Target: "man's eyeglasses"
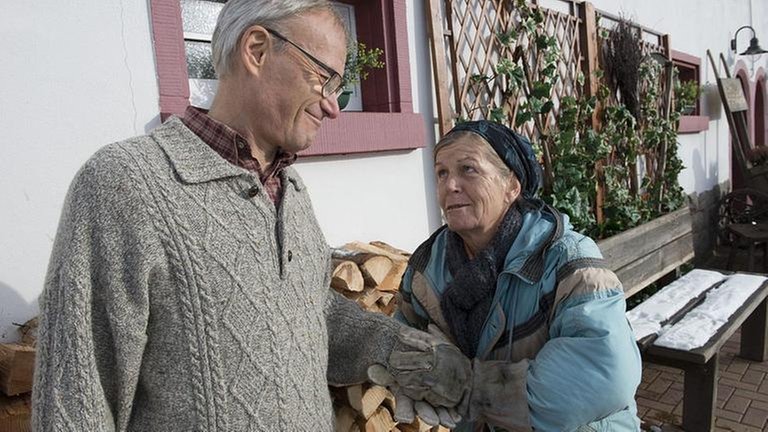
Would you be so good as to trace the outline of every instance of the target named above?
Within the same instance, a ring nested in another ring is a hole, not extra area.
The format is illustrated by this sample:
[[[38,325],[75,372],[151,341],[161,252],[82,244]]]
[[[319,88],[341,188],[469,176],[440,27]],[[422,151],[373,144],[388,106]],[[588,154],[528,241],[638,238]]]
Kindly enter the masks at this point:
[[[273,29],[265,28],[270,34],[283,41],[288,43],[300,51],[304,55],[322,69],[328,74],[322,86],[322,94],[323,98],[327,98],[339,93],[343,85],[341,75],[333,69],[312,55],[300,46],[290,40]]]

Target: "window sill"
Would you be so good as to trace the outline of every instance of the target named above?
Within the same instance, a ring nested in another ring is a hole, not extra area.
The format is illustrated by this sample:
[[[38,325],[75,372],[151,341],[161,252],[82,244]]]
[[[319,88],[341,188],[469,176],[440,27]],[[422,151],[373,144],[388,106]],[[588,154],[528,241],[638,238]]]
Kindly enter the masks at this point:
[[[300,153],[301,156],[314,156],[365,153],[399,150],[411,150],[425,147],[425,127],[422,115],[415,113],[353,112],[342,112],[338,119],[332,120],[325,120],[319,131],[315,143],[308,149]]]
[[[681,116],[678,129],[678,134],[685,134],[698,133],[709,129],[709,116]]]

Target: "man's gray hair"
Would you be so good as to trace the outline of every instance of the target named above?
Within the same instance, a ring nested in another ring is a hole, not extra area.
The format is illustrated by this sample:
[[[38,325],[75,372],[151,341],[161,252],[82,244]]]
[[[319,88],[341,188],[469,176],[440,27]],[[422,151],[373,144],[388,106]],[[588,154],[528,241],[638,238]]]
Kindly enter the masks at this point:
[[[219,78],[228,75],[232,66],[232,57],[237,50],[240,38],[249,27],[256,25],[279,29],[280,22],[302,12],[315,9],[326,9],[334,15],[343,29],[343,23],[330,2],[326,0],[229,0],[220,12],[212,38],[212,60],[214,68]]]

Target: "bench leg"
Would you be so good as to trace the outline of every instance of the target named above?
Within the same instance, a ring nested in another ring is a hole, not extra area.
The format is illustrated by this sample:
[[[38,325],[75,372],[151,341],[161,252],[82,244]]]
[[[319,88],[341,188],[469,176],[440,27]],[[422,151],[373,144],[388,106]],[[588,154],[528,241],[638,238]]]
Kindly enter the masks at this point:
[[[768,344],[765,343],[768,336],[768,299],[765,299],[761,303],[744,322],[741,327],[741,337],[740,356],[746,359],[758,362],[762,362],[768,359]]]
[[[688,365],[684,370],[683,423],[683,429],[687,432],[709,432],[713,430],[717,395],[717,386],[719,355],[715,354],[705,365]]]

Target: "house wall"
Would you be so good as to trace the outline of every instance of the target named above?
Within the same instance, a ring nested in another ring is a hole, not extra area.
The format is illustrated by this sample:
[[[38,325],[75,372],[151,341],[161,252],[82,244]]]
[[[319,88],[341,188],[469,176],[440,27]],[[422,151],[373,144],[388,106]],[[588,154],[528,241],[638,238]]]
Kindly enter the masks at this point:
[[[0,200],[0,341],[15,339],[12,322],[22,322],[36,314],[45,271],[66,190],[77,169],[96,150],[107,143],[144,133],[159,124],[158,94],[147,1],[98,2],[41,0],[34,2],[0,2],[0,34],[4,43],[5,61],[0,62],[0,131]],[[419,150],[358,156],[314,157],[299,161],[296,165],[308,185],[320,223],[331,246],[351,241],[379,239],[412,251],[441,221],[434,199],[430,147]],[[673,48],[705,59],[706,47],[727,54],[732,66],[735,58],[728,51],[728,42],[738,27],[751,21],[764,45],[768,44],[768,6],[761,2],[715,0],[703,3],[693,0],[655,0],[633,1],[597,0],[595,6],[613,13],[626,13],[641,24],[672,35]],[[730,179],[728,128],[716,97],[704,97],[711,120],[709,131],[680,137],[680,154],[686,166],[680,180],[686,191],[703,193]],[[423,2],[407,1],[409,51],[414,111],[423,115],[428,144],[435,143],[434,99]],[[767,67],[765,55],[755,63],[745,60],[750,73]],[[709,64],[702,66],[702,82],[715,83]],[[748,44],[748,32],[741,32],[739,49]]]
[[[105,144],[144,132],[159,124],[157,104],[158,98],[146,2],[124,0],[115,2],[67,1],[44,0],[32,2],[0,2],[0,38],[3,42],[3,60],[0,67],[0,200],[0,340],[16,339],[11,322],[22,322],[34,316],[62,204],[69,184],[77,169],[92,153]]]
[[[0,341],[14,340],[17,336],[12,323],[21,323],[38,313],[37,300],[42,290],[47,264],[68,185],[82,163],[102,145],[147,132],[159,124],[158,91],[147,1],[98,2],[41,0],[34,2],[0,2],[0,36],[4,42],[5,61],[0,62],[0,131],[0,199]],[[411,251],[439,224],[440,218],[430,194],[430,150],[391,153],[382,153],[360,156],[313,157],[298,162],[296,166],[306,180],[321,225],[331,246],[355,240],[382,240]],[[424,114],[427,142],[433,142],[432,115],[429,70],[422,6],[408,0],[408,23],[414,110]]]
[[[768,62],[768,55],[754,57],[734,55],[730,48],[730,42],[736,30],[743,25],[752,25],[764,48],[768,42],[768,3],[763,1],[737,0],[712,0],[705,2],[694,0],[633,0],[594,0],[593,4],[599,9],[629,17],[634,21],[660,32],[670,34],[673,49],[701,58],[700,79],[704,87],[702,114],[710,117],[709,130],[695,134],[679,135],[679,154],[686,168],[681,172],[680,183],[687,193],[704,193],[731,179],[729,130],[717,90],[715,76],[705,51],[709,48],[720,66],[718,55],[723,52],[732,74],[739,59],[745,63],[750,80],[754,81],[755,75],[761,66],[765,69]],[[746,28],[739,33],[738,52],[747,48],[752,33]],[[722,77],[725,71],[721,68],[717,71]]]

